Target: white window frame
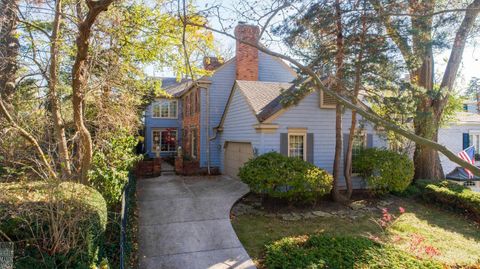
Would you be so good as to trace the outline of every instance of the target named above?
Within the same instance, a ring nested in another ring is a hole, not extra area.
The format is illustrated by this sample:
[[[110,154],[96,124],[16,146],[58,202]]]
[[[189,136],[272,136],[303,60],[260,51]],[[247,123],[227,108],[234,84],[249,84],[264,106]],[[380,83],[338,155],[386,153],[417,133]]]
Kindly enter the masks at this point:
[[[288,156],[291,157],[290,154],[290,140],[291,136],[302,136],[303,138],[303,160],[306,161],[307,161],[307,133],[305,132],[290,132],[288,133],[287,150]]]
[[[469,130],[469,146],[474,146],[476,151],[478,151],[480,147],[480,130]],[[474,141],[476,142],[474,145]]]
[[[152,104],[152,118],[167,119],[178,119],[178,108],[179,110],[178,104],[178,100],[161,99]],[[168,117],[162,117],[162,106],[166,101],[168,104]],[[175,115],[172,115],[171,106],[172,108],[172,103],[176,103]],[[159,114],[157,117],[154,112],[156,106],[157,106],[159,110]]]
[[[362,130],[355,134],[355,136],[361,136],[363,139],[364,149],[368,148],[368,140],[367,136],[368,136],[367,132],[364,130]],[[357,176],[361,174],[354,172],[352,172],[353,177],[354,176]],[[352,161],[353,159],[353,147],[352,149]],[[352,164],[352,170],[353,168],[353,162]]]
[[[158,131],[159,132],[160,132],[159,142],[160,148],[160,152],[168,152],[166,153],[176,152],[178,145],[178,129],[168,130],[168,128],[152,128],[151,133],[151,148],[152,152],[156,152],[156,148],[155,147],[156,145],[154,139],[154,132]],[[164,132],[162,131],[167,131],[176,132],[176,144],[175,149],[174,149],[170,151],[163,151],[161,150],[162,138],[161,132]]]

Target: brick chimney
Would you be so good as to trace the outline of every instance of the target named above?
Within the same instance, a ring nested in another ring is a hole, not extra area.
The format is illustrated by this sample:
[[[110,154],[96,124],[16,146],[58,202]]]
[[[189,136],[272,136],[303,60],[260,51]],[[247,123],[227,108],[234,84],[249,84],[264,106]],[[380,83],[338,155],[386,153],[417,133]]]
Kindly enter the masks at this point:
[[[204,57],[203,62],[204,69],[209,71],[213,71],[215,70],[223,64],[224,62],[223,58],[211,57]]]
[[[240,42],[237,39],[236,46],[236,80],[245,80],[254,81],[258,80],[258,49],[256,48]],[[260,30],[258,26],[250,25],[243,22],[239,22],[234,31],[234,32],[236,38],[247,42],[256,44],[258,41]]]

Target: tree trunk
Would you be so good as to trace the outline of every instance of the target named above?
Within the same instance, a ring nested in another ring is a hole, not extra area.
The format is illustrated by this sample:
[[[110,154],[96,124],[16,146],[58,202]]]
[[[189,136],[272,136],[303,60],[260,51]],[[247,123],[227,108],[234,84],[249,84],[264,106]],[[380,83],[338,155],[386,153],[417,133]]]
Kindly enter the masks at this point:
[[[6,105],[10,103],[15,89],[16,72],[18,68],[17,63],[17,58],[19,54],[19,41],[16,32],[18,22],[17,5],[19,0],[0,0],[0,92],[1,96],[7,103]]]
[[[438,141],[438,131],[440,122],[437,117],[434,106],[438,104],[435,95],[428,94],[433,91],[434,81],[434,66],[433,51],[431,43],[432,41],[432,25],[433,19],[431,15],[426,15],[434,12],[434,3],[428,1],[420,4],[415,1],[410,2],[412,13],[419,16],[412,16],[412,29],[415,29],[412,39],[414,56],[421,60],[420,66],[415,70],[411,70],[412,75],[411,83],[424,89],[427,93],[422,93],[417,96],[418,103],[414,120],[414,129],[416,134],[423,137],[436,142]],[[444,178],[443,172],[438,153],[437,151],[423,146],[417,143],[415,148],[414,157],[415,170],[414,179],[431,179],[438,180]]]
[[[341,103],[337,103],[336,107],[335,126],[335,150],[333,168],[333,181],[332,196],[335,201],[344,201],[345,197],[340,193],[339,184],[340,179],[341,181],[341,165],[342,143],[342,111],[343,107]],[[342,85],[344,65],[344,45],[342,23],[342,17],[340,4],[340,0],[336,0],[335,4],[336,20],[336,48],[337,50],[335,60],[336,70],[336,74],[335,88],[337,93],[341,94],[343,85]]]
[[[58,53],[60,30],[62,19],[62,0],[56,0],[55,15],[53,25],[53,29],[51,37],[50,54],[49,78],[48,82],[49,86],[49,94],[51,113],[59,152],[61,169],[62,171],[62,177],[69,179],[71,175],[71,169],[66,136],[65,133],[65,129],[60,106],[57,89],[58,77]]]
[[[356,130],[357,118],[357,114],[356,110],[352,110],[351,115],[351,121],[349,134],[349,138],[346,151],[344,163],[344,175],[347,188],[346,198],[350,199],[353,192],[352,173],[352,159],[353,143]],[[365,14],[362,14],[361,21],[361,26],[362,32],[361,32],[359,44],[360,48],[357,58],[355,66],[355,77],[353,93],[352,100],[352,104],[357,105],[357,97],[358,97],[361,85],[362,71],[362,65],[363,61],[365,40],[367,31]]]
[[[89,40],[91,33],[91,29],[97,18],[100,13],[107,10],[110,5],[114,0],[105,0],[97,1],[87,0],[86,2],[89,9],[85,19],[78,24],[79,33],[76,39],[77,53],[72,72],[72,85],[73,95],[72,99],[74,119],[75,125],[80,138],[79,146],[80,150],[80,182],[87,184],[88,182],[88,172],[92,163],[93,148],[91,135],[85,124],[83,110],[84,112],[84,101],[85,89],[88,78],[88,66],[87,68],[88,58]]]

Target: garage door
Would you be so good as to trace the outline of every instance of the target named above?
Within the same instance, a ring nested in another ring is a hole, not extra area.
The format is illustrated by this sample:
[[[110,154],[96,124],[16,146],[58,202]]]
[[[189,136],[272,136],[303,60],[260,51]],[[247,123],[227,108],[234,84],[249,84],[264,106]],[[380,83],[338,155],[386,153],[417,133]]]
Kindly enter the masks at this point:
[[[229,142],[227,141],[225,146],[224,167],[224,174],[228,175],[234,178],[238,178],[237,174],[240,167],[247,161],[253,157],[253,151],[251,143],[243,142]]]

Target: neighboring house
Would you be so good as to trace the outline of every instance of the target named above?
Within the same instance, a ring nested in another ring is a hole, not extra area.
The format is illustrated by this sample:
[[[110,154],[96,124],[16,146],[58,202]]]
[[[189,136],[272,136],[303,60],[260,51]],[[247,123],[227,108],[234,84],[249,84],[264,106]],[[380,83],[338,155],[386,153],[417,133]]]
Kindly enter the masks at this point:
[[[470,146],[474,146],[477,154],[480,147],[480,115],[478,110],[477,101],[468,101],[463,104],[463,111],[458,113],[453,121],[440,129],[438,137],[438,142],[446,146],[451,152],[457,153]],[[440,154],[440,158],[444,174],[452,172],[458,165],[447,158],[444,155]],[[477,160],[476,165],[480,164]]]
[[[294,70],[278,58],[271,56],[243,43],[237,42],[235,57],[222,64],[214,58],[204,60],[206,69],[214,71],[211,76],[201,78],[194,83],[183,82],[166,88],[170,98],[161,98],[147,108],[145,115],[146,137],[146,148],[149,156],[155,156],[155,149],[160,149],[160,156],[175,154],[175,148],[181,146],[184,154],[196,162],[199,169],[217,169],[222,173],[236,177],[240,166],[250,158],[273,150],[288,156],[301,158],[332,173],[335,145],[335,100],[321,92],[315,91],[305,96],[295,105],[284,107],[281,101],[283,91],[296,90],[292,82],[297,76]],[[361,127],[355,139],[354,156],[362,147],[386,147],[386,140],[372,125],[360,119]],[[259,34],[258,27],[240,23],[235,29],[235,37],[247,41],[256,42]],[[348,137],[351,112],[347,109],[343,116],[344,143]],[[365,182],[355,179],[354,186],[358,188],[365,187]]]

